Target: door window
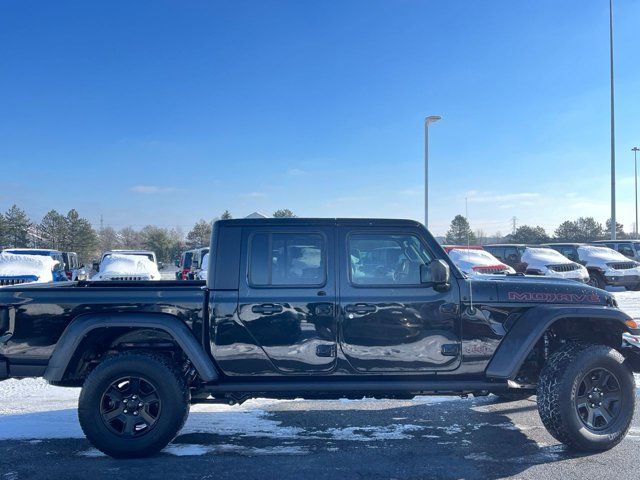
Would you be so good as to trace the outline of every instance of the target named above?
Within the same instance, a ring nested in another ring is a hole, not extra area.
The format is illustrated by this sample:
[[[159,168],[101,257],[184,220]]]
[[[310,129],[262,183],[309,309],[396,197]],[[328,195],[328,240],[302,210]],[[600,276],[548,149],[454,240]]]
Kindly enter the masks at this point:
[[[354,234],[349,237],[348,246],[350,273],[351,282],[355,285],[367,286],[374,285],[420,285],[420,266],[431,262],[432,258],[418,238],[412,235],[378,234]]]
[[[258,233],[251,237],[250,243],[249,276],[250,284],[256,286],[304,286],[308,285],[319,286],[324,284],[326,280],[325,266],[326,262],[325,253],[324,237],[319,234],[272,233]]]
[[[618,247],[618,251],[622,254],[628,257],[632,258],[634,257],[634,253],[633,249],[630,244],[619,244]]]
[[[504,258],[506,262],[515,263],[519,262],[518,250],[514,247],[505,247],[505,256]]]

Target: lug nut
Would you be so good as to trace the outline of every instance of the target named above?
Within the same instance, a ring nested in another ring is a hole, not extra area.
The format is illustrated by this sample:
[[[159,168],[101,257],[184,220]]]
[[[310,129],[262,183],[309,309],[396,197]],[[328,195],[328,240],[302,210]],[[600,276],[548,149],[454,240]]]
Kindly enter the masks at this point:
[[[127,408],[126,410],[125,408],[124,413],[127,414],[128,412]]]
[[[138,415],[138,412],[136,411],[134,411],[133,415],[136,416]]]

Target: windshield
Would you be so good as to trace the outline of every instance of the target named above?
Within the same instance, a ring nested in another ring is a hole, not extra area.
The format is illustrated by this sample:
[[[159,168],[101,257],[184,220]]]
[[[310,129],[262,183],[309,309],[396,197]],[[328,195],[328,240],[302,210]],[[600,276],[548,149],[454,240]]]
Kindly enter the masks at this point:
[[[119,252],[116,254],[105,254],[103,258],[103,261],[109,257],[114,256],[112,255],[125,256],[139,256],[147,258],[149,261],[154,262],[154,259],[152,254],[148,253],[139,253],[123,252]]]

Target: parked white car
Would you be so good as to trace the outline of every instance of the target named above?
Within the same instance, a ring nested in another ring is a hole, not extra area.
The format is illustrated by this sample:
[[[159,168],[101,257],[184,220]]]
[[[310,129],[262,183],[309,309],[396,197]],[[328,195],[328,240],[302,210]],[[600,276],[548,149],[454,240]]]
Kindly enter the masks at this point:
[[[579,262],[587,268],[590,276],[589,284],[603,289],[607,286],[623,286],[629,289],[638,289],[640,285],[640,263],[626,257],[622,254],[608,247],[582,244],[559,243],[548,245],[571,260]]]
[[[16,254],[4,251],[0,255],[0,286],[12,285],[28,283],[44,283],[53,282],[54,278],[54,268],[60,263],[49,256],[22,254]]]
[[[445,245],[445,249],[452,260],[461,271],[468,275],[474,276],[479,275],[512,274],[516,273],[513,268],[501,262],[490,253],[480,248],[449,247]]]
[[[98,268],[98,272],[90,279],[96,281],[139,281],[160,280],[161,276],[156,261],[156,257],[154,252],[141,250],[113,250],[104,253]]]
[[[521,257],[521,262],[526,265],[525,274],[530,275],[541,275],[556,278],[575,280],[580,282],[587,283],[590,277],[587,269],[579,263],[570,260],[554,249],[546,247],[526,247]]]

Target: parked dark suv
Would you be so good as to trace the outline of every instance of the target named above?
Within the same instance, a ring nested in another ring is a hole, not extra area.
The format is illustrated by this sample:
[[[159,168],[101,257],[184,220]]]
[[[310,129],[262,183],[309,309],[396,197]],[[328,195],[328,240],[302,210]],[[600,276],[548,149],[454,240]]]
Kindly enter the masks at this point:
[[[490,245],[484,245],[483,248],[501,261],[515,269],[519,273],[524,273],[526,266],[521,260],[521,258],[527,246],[526,244],[494,244]]]

